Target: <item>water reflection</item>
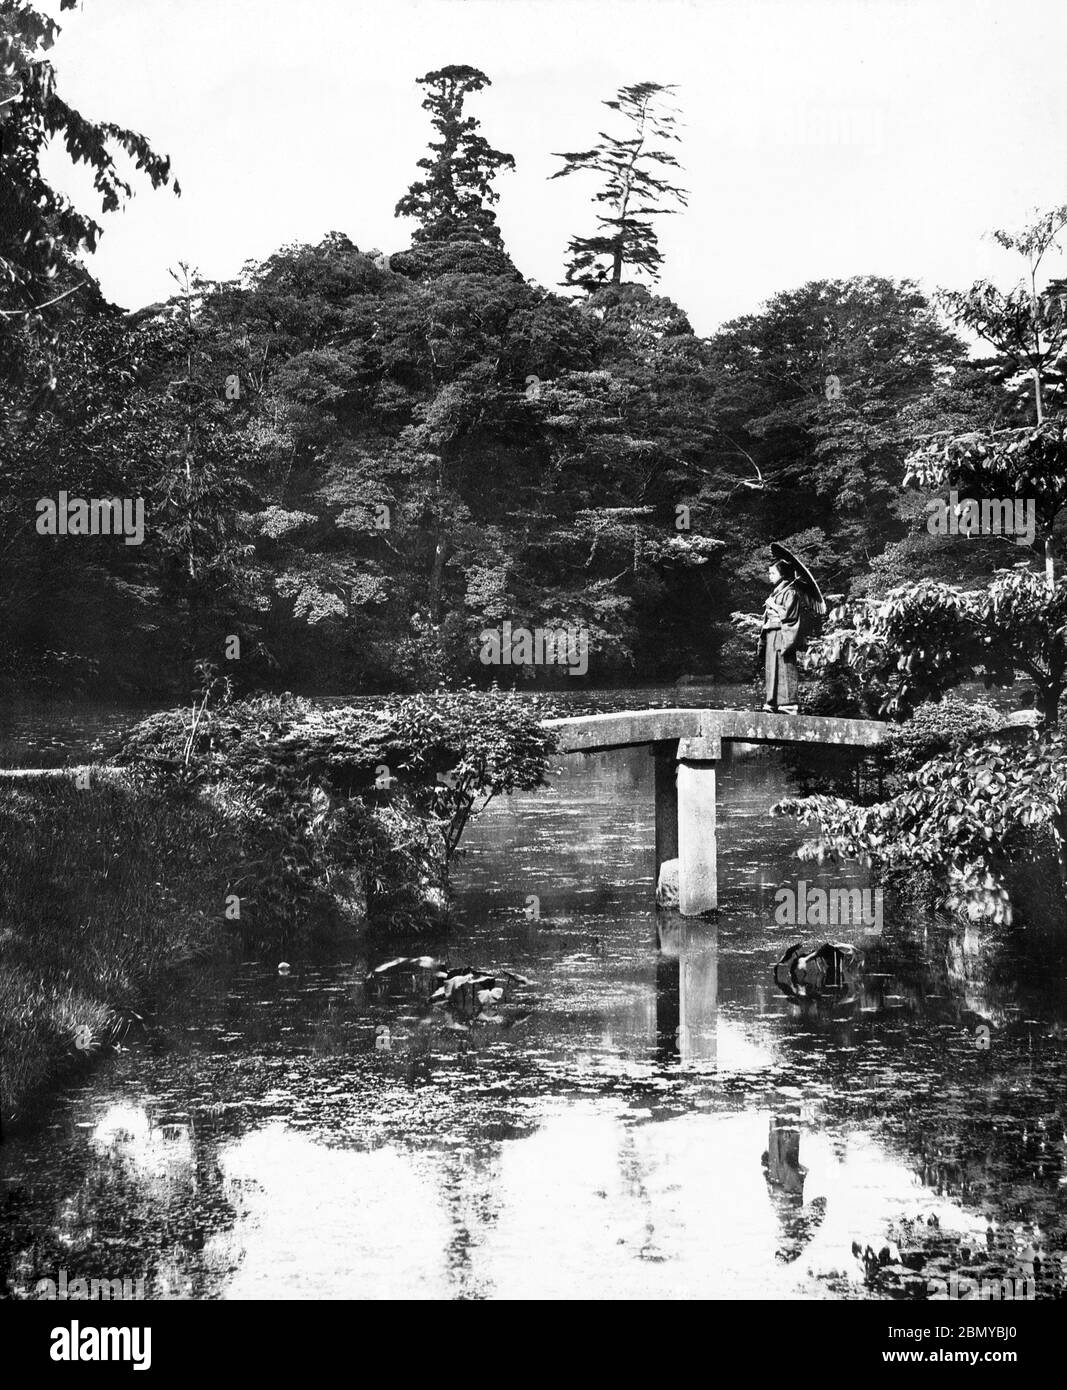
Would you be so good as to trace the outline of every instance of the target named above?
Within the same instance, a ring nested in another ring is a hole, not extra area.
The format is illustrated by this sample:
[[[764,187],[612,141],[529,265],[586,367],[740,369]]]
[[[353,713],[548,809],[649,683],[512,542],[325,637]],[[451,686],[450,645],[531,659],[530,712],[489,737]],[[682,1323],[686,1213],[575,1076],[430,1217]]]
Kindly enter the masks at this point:
[[[376,942],[345,961],[294,959],[288,976],[269,961],[195,972],[154,1017],[151,1033],[58,1099],[47,1125],[15,1135],[0,1149],[0,1266],[9,1296],[31,1297],[41,1277],[145,1278],[149,1297],[678,1297],[896,1297],[921,1295],[949,1274],[1018,1276],[1031,1269],[1039,1297],[1060,1292],[1067,1249],[1067,1117],[1064,1110],[1065,969],[1036,950],[886,915],[884,930],[859,932],[843,978],[811,996],[780,989],[773,972],[798,934],[774,922],[774,894],[783,885],[863,886],[863,879],[797,865],[795,825],[767,815],[790,782],[777,757],[743,752],[723,767],[720,859],[724,907],[716,921],[686,921],[652,910],[651,759],[641,752],[560,759],[547,792],[505,802],[474,830],[459,881],[459,927],[433,954],[446,967],[514,971],[528,984],[479,1010],[435,1009],[416,988],[368,985],[368,973],[411,948]],[[822,942],[810,934],[800,953],[814,956]],[[526,915],[528,896],[539,898],[540,917]]]
[[[685,920],[664,912],[658,912],[656,926],[660,958],[657,964],[657,1018],[660,1054],[665,1060],[675,1057],[684,1062],[703,1062],[716,1065],[718,1053],[718,929],[714,923]]]

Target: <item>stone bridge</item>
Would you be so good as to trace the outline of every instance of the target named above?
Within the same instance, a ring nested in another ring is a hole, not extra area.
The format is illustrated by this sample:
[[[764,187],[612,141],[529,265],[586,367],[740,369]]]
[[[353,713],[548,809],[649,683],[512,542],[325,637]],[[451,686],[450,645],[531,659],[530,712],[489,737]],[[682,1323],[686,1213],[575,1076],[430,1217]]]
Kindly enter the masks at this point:
[[[869,749],[883,742],[888,724],[876,721],[727,709],[663,708],[544,720],[544,726],[558,732],[561,751],[589,753],[645,745],[655,757],[655,823],[657,886],[661,882],[663,866],[677,864],[678,907],[683,916],[696,916],[717,908],[716,769],[724,743],[794,745],[813,744]],[[83,779],[121,775],[122,770],[109,765],[87,764],[54,768],[0,768],[0,779],[72,778]],[[1042,724],[1035,710],[1022,710],[1006,716],[997,737],[1028,736]]]
[[[796,745],[811,744],[872,748],[882,742],[887,725],[878,721],[720,709],[665,708],[546,720],[543,725],[559,734],[561,751],[586,753],[647,745],[655,758],[655,825],[657,886],[664,881],[664,866],[677,861],[678,909],[683,916],[697,916],[718,907],[716,816],[716,769],[725,743]]]

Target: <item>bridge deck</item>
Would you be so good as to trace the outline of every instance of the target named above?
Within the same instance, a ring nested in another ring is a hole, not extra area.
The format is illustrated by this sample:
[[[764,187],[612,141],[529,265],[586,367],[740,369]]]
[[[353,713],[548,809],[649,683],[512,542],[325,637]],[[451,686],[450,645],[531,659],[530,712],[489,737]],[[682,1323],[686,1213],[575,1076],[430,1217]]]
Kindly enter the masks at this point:
[[[797,716],[727,709],[667,708],[543,720],[544,726],[559,731],[562,752],[589,752],[679,740],[766,743],[815,743],[872,748],[883,741],[888,725],[878,721],[802,715]],[[0,768],[0,779],[68,778],[86,773],[106,777],[121,777],[125,769],[107,764],[84,764],[49,768]],[[1037,711],[1026,709],[1006,715],[1000,734],[1005,735],[1041,727]]]
[[[675,740],[715,740],[752,743],[813,743],[870,748],[882,742],[887,725],[878,721],[720,709],[669,708],[654,709],[544,720],[544,726],[558,731],[563,752],[589,752]]]

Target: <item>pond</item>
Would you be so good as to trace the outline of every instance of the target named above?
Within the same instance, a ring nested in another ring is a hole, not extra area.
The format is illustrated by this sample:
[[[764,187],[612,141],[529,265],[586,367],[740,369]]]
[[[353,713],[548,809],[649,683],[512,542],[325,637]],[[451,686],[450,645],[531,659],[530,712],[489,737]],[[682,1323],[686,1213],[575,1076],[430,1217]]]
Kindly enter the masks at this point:
[[[55,1095],[42,1119],[0,1145],[0,1267],[8,1297],[33,1297],[39,1279],[129,1279],[150,1298],[876,1298],[944,1296],[951,1280],[1012,1280],[1017,1296],[1058,1297],[1067,1271],[1067,981],[1061,957],[891,912],[848,933],[857,953],[847,990],[824,999],[793,999],[775,984],[774,965],[789,945],[839,939],[844,929],[778,924],[775,893],[783,886],[865,887],[866,877],[797,861],[798,827],[768,809],[796,786],[796,769],[778,753],[737,747],[720,775],[720,914],[688,923],[652,908],[652,760],[644,750],[554,759],[549,788],[496,803],[471,827],[456,878],[455,923],[447,939],[424,945],[436,959],[520,976],[497,1011],[474,1021],[426,1005],[408,976],[380,993],[366,985],[367,972],[399,953],[395,941],[357,942],[327,958],[293,958],[287,975],[273,958],[197,968],[119,1052]]]

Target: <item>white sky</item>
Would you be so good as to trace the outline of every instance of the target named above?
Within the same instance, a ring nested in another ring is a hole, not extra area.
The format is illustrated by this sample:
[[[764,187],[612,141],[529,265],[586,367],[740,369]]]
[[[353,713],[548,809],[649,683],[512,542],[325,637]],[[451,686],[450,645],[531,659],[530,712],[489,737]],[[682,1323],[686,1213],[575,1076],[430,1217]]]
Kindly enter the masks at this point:
[[[812,278],[876,273],[962,287],[980,275],[1014,280],[1016,262],[984,236],[992,227],[1022,225],[1031,209],[1067,201],[1062,54],[1067,48],[1067,7],[1062,0],[440,0],[91,0],[66,15],[54,55],[63,96],[86,114],[141,129],[172,160],[184,197],[141,188],[124,213],[110,217],[92,268],[110,297],[130,309],[167,296],[173,287],[166,270],[183,258],[211,277],[227,277],[291,240],[316,241],[329,230],[345,231],[360,248],[403,249],[411,229],[392,215],[431,133],[415,78],[448,62],[480,66],[494,84],[468,103],[490,142],[515,156],[518,171],[500,176],[498,216],[507,247],[523,273],[549,287],[560,281],[568,235],[592,230],[592,175],[548,183],[554,150],[587,147],[613,115],[598,105],[621,85],[647,80],[679,83],[689,209],[661,221],[662,291],[681,303],[700,333]],[[58,183],[86,207],[85,180],[55,153],[48,164]]]

